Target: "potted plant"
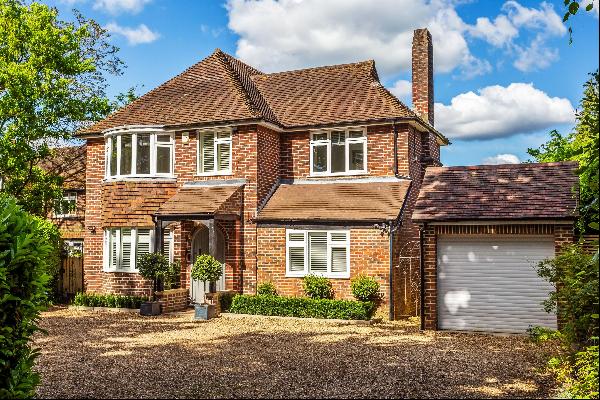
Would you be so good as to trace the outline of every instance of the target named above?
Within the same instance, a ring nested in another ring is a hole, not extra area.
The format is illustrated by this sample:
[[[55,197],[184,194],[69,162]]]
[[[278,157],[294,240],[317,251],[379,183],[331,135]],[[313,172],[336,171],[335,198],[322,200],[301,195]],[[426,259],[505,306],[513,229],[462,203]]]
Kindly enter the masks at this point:
[[[169,269],[169,262],[163,254],[159,253],[149,253],[141,256],[137,263],[137,265],[140,275],[145,278],[153,281],[152,296],[152,301],[142,303],[140,307],[140,315],[158,315],[161,313],[160,304],[156,299],[156,292],[161,291],[163,287],[163,280]]]
[[[192,278],[201,281],[210,283],[208,293],[212,296],[216,291],[216,281],[222,276],[222,264],[212,256],[207,254],[203,254],[198,257],[194,263],[191,272]],[[216,306],[213,304],[206,304],[206,295],[205,293],[205,301],[201,304],[195,304],[195,319],[209,319],[215,316],[216,310]]]

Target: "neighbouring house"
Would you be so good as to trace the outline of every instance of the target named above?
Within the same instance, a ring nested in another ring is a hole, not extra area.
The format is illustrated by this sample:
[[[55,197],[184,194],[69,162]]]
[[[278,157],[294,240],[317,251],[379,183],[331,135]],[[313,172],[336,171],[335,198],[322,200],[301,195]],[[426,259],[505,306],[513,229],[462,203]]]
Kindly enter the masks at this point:
[[[84,241],[85,225],[86,181],[86,145],[81,146],[70,146],[54,148],[50,157],[41,164],[44,168],[52,171],[63,178],[63,195],[61,199],[56,199],[53,209],[49,213],[48,217],[59,229],[65,250],[70,254],[82,254]]]
[[[87,291],[130,294],[148,294],[151,285],[137,274],[136,261],[142,254],[159,250],[181,263],[181,282],[193,301],[202,301],[206,285],[190,279],[190,268],[198,254],[210,253],[226,265],[218,289],[254,294],[259,283],[271,281],[281,295],[301,295],[303,276],[316,273],[331,279],[337,298],[351,298],[350,278],[362,274],[372,276],[380,283],[384,298],[381,308],[392,318],[418,314],[425,305],[429,314],[436,311],[429,291],[424,305],[421,301],[421,232],[428,234],[434,225],[411,217],[427,170],[427,178],[440,167],[440,147],[450,143],[434,126],[433,57],[431,36],[425,28],[414,32],[412,55],[413,111],[382,87],[373,61],[265,74],[219,50],[105,119],[78,133],[87,143],[84,276]],[[451,203],[460,208],[465,200],[453,197],[436,199],[441,204]],[[426,281],[426,290],[436,282]],[[444,183],[461,185],[462,181]],[[428,183],[427,190],[437,187]]]

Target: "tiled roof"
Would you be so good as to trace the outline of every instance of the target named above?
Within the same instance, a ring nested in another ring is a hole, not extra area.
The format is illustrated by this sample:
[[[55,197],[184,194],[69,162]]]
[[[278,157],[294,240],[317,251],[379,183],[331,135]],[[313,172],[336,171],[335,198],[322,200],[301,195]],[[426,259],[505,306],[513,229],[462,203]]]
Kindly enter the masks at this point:
[[[40,162],[40,166],[44,169],[60,176],[63,178],[63,189],[69,190],[78,189],[85,189],[86,185],[86,145],[74,146],[60,147],[51,149],[51,155]]]
[[[279,73],[251,76],[253,80],[283,126],[290,127],[390,118],[417,116],[381,85],[378,78],[374,61],[366,61],[357,63],[313,68]]]
[[[270,74],[265,74],[217,49],[213,54],[99,122],[79,132],[78,134],[98,133],[104,130],[121,126],[136,125],[181,126],[206,123],[261,119],[285,128],[322,124],[346,123],[393,118],[414,118],[428,125],[380,84],[373,61],[322,67]]]
[[[310,221],[387,221],[396,219],[399,215],[410,184],[408,180],[399,180],[392,182],[335,183],[281,184],[258,215],[257,221]]]
[[[182,187],[176,194],[161,205],[155,215],[160,216],[197,215],[211,215],[218,214],[230,197],[237,191],[240,186],[231,185],[225,186]]]
[[[578,184],[578,178],[575,172],[578,163],[570,162],[561,163],[521,164],[457,167],[441,167],[427,168],[412,217],[416,221],[437,221],[523,219],[572,218],[576,216],[577,199],[574,189]]]

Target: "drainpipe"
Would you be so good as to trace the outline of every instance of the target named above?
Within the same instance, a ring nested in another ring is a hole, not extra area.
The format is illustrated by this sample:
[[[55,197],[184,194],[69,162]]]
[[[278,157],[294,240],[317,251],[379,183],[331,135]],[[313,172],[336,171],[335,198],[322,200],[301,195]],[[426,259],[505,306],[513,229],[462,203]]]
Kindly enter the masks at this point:
[[[419,230],[420,254],[420,330],[425,330],[425,321],[424,312],[425,308],[424,304],[425,296],[425,292],[424,281],[425,283],[424,274],[425,269],[424,266],[424,232],[426,228],[425,222]]]

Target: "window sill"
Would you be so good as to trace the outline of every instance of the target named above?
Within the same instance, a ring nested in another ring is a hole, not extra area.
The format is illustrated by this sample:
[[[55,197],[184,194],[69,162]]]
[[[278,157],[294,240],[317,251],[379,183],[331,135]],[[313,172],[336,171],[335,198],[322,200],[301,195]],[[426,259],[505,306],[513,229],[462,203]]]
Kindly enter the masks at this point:
[[[288,272],[286,272],[285,277],[288,278],[303,278],[308,275],[313,275],[326,278],[329,279],[350,279],[350,274],[337,275],[325,274],[318,274],[314,273],[312,274],[307,273],[297,274],[292,274]]]
[[[198,173],[194,175],[197,177],[206,177],[225,176],[233,176],[233,173],[231,172],[211,172],[209,173]]]
[[[111,270],[103,269],[103,272],[106,273],[116,273],[133,274],[139,274],[139,271],[135,270]]]
[[[117,182],[126,181],[162,181],[175,182],[177,178],[175,175],[166,175],[162,176],[130,176],[116,177],[104,178],[103,181],[105,183]]]
[[[365,176],[369,175],[369,173],[365,171],[359,171],[361,172],[339,173],[312,173],[307,177],[312,178],[334,177],[359,176]]]

